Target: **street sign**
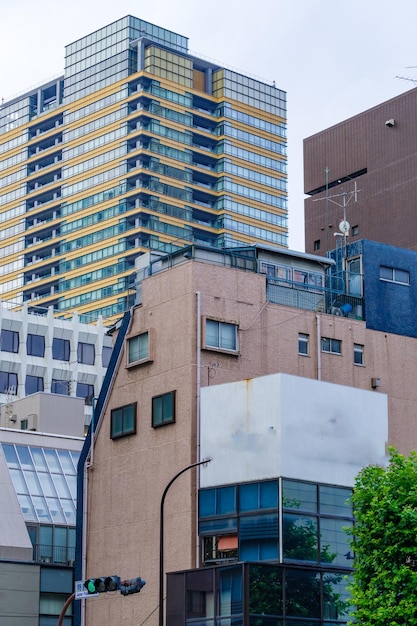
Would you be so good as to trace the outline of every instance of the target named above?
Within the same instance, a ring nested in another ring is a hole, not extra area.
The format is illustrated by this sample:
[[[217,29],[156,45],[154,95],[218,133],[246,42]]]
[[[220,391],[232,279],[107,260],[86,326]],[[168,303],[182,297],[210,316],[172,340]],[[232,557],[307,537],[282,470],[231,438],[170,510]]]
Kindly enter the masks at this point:
[[[88,591],[84,585],[84,581],[75,581],[75,600],[79,599],[78,600],[86,598],[97,597],[101,594],[98,593],[94,593],[94,594],[88,592]]]

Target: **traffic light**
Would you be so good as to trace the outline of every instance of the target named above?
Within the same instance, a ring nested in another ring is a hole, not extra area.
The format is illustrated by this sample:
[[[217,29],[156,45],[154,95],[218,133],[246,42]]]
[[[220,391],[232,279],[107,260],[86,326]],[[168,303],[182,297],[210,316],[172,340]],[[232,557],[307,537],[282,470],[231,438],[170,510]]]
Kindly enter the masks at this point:
[[[119,576],[106,576],[108,577],[103,577],[88,579],[84,581],[84,586],[87,590],[89,594],[94,594],[118,590],[120,587],[120,580],[121,580]]]
[[[121,581],[120,586],[120,591],[122,595],[127,595],[136,593],[140,592],[142,588],[147,582],[139,577],[138,577],[131,579]]]

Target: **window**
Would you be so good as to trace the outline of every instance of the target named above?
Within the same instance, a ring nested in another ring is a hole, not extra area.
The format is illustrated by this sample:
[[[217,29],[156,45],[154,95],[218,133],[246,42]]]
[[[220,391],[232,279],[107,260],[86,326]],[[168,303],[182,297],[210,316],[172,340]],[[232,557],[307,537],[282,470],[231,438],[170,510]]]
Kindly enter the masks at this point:
[[[0,338],[0,350],[13,353],[17,353],[19,349],[19,333],[16,331],[14,331],[3,329],[2,328]]]
[[[308,355],[309,353],[309,334],[299,333],[298,338],[298,353],[301,355]]]
[[[77,382],[76,395],[78,397],[84,398],[86,406],[91,406],[94,395],[94,385],[90,384],[81,383]]]
[[[314,251],[316,251],[320,250],[321,246],[321,242],[320,239],[314,241]]]
[[[44,390],[44,382],[42,377],[27,375],[25,383],[25,391],[26,395],[34,394],[35,393]]]
[[[354,347],[354,364],[357,365],[363,365],[364,363],[363,359],[364,353],[364,346],[361,344],[356,344],[355,342]]]
[[[214,348],[237,352],[237,325],[229,323],[221,322],[208,319],[206,321],[206,336],[205,345],[209,348]]]
[[[111,438],[114,439],[136,433],[136,422],[137,402],[115,409],[111,410]]]
[[[408,271],[388,267],[384,266],[380,266],[380,280],[388,282],[392,282],[405,285],[410,285],[410,275]]]
[[[348,293],[355,296],[362,296],[362,288],[361,265],[361,261],[360,257],[355,257],[357,258],[347,260],[347,268],[348,272],[347,276],[348,284]]]
[[[131,364],[148,359],[149,357],[149,333],[145,332],[129,339],[128,340],[128,364]]]
[[[152,427],[156,427],[175,422],[175,391],[171,391],[171,392],[152,398]]]
[[[69,361],[70,359],[70,341],[67,339],[55,338],[54,336],[52,347],[52,355],[54,360]]]
[[[77,359],[78,363],[81,363],[89,365],[94,365],[95,359],[95,348],[94,344],[79,342],[77,352]]]
[[[64,395],[69,395],[69,381],[64,380],[52,379],[51,384],[51,393],[59,394]]]
[[[341,340],[334,339],[330,338],[322,338],[322,352],[325,352],[335,354],[341,354]]]
[[[103,345],[102,354],[102,366],[104,367],[108,367],[110,360],[110,359],[112,352],[112,347],[104,346]]]
[[[12,395],[17,395],[17,391],[18,383],[17,374],[12,372],[6,372],[0,371],[0,393],[6,393]]]
[[[352,236],[357,236],[359,233],[359,227],[358,225],[354,225],[353,227],[352,225]]]
[[[44,357],[45,347],[45,337],[41,335],[29,334],[27,336],[27,355],[37,356]]]

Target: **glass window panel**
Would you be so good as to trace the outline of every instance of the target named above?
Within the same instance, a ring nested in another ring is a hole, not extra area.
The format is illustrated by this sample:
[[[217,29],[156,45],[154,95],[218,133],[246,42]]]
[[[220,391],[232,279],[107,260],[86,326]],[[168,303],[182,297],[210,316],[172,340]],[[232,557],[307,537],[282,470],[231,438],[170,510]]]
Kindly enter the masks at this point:
[[[34,468],[33,462],[29,451],[29,448],[25,446],[16,446],[16,450],[22,467],[24,469],[28,469],[33,470]]]
[[[46,498],[47,505],[53,522],[56,523],[65,523],[66,521],[63,514],[58,498]]]
[[[310,512],[317,512],[317,487],[315,484],[298,482],[289,480],[283,480],[282,485],[283,493],[282,497],[283,501],[283,507],[286,509],[295,509]]]
[[[69,361],[70,357],[70,342],[68,339],[54,338],[53,337],[52,351],[53,359],[58,360]]]
[[[33,495],[42,496],[43,494],[38,478],[35,472],[25,471],[24,476],[29,490],[29,494],[33,496]]]
[[[299,617],[320,618],[320,602],[321,590],[320,577],[318,572],[302,570],[295,570],[287,569],[285,579],[285,609],[287,617]]]
[[[64,476],[57,474],[53,475],[53,481],[54,487],[59,498],[70,498],[71,496],[67,485]],[[56,495],[51,493],[50,495]]]
[[[72,501],[70,500],[62,500],[61,502],[62,506],[65,516],[66,520],[69,525],[74,525],[75,527],[76,521],[76,512],[75,507]]]
[[[41,448],[33,448],[31,447],[30,449],[34,463],[35,466],[38,471],[47,471],[47,467],[45,459]]]
[[[353,609],[351,605],[349,593],[346,588],[350,582],[349,577],[343,574],[329,573],[323,573],[323,616],[325,619],[340,620],[346,620]],[[325,622],[327,626],[329,625],[329,622]]]
[[[224,349],[235,350],[236,348],[236,339],[235,326],[230,324],[221,324],[221,345]]]
[[[95,359],[95,348],[94,344],[87,343],[83,342],[78,342],[77,357],[78,363],[88,364],[90,365],[94,365]]]
[[[19,332],[5,329],[2,329],[0,336],[0,350],[13,353],[17,353],[19,350]]]
[[[37,519],[30,497],[26,495],[18,494],[18,499],[25,521],[37,521]]]
[[[260,508],[274,508],[278,506],[278,481],[268,481],[260,484]]]
[[[320,485],[319,487],[320,509],[320,513],[350,517],[352,516],[352,511],[350,502],[351,490],[347,488],[336,487]]]
[[[48,466],[50,471],[54,473],[62,473],[62,471],[57,457],[56,450],[50,449],[44,449],[44,453],[47,461]]]
[[[37,517],[41,522],[50,522],[51,518],[47,507],[45,499],[42,497],[35,496],[32,498],[35,509]]]
[[[42,377],[27,375],[25,381],[25,391],[26,395],[30,395],[44,390],[44,382]]]
[[[51,475],[41,471],[38,475],[42,490],[44,496],[51,497],[56,497],[56,491],[52,481]]]
[[[200,534],[205,535],[213,535],[221,533],[228,533],[237,530],[237,518],[221,518],[213,520],[200,522],[199,529]]]
[[[21,494],[29,494],[28,488],[23,477],[23,472],[19,469],[9,469],[11,477],[16,493]]]
[[[74,476],[67,476],[66,478],[67,482],[71,495],[71,496],[74,501],[76,500],[77,488],[77,484],[76,477]]]
[[[237,511],[236,510],[236,486],[217,488],[217,514],[225,514]]]
[[[27,336],[27,354],[30,355],[43,357],[45,349],[45,337],[41,335],[31,334],[29,333]]]
[[[349,525],[346,520],[327,518],[320,518],[320,558],[323,563],[330,563],[333,565],[348,567],[352,567],[353,555],[349,543],[349,538],[344,529]]]
[[[215,489],[206,489],[204,490],[200,490],[199,495],[199,517],[205,517],[210,516],[215,514],[216,493]]]
[[[243,594],[242,571],[242,567],[236,568],[229,568],[219,571],[219,614],[222,616],[240,614],[243,612]]]
[[[269,560],[278,558],[278,514],[262,514],[257,515],[241,517],[239,524],[239,538],[240,542],[239,549],[239,560]]]
[[[63,470],[65,475],[72,474],[76,474],[76,467],[73,463],[72,458],[69,452],[65,450],[58,450],[57,453]]]
[[[15,448],[15,446],[10,444],[2,444],[3,449],[7,463],[10,469],[11,468],[16,468],[20,467],[20,466]]]
[[[251,615],[263,616],[282,616],[283,612],[283,593],[282,574],[283,570],[276,567],[270,567],[263,565],[257,565],[251,564],[249,570],[249,611]],[[259,622],[253,622],[254,624]]]
[[[285,513],[283,517],[283,556],[285,560],[293,560],[308,561],[317,563],[318,559],[318,539],[317,520],[315,517],[297,514]]]
[[[409,284],[410,282],[409,272],[403,270],[395,269],[395,281],[400,283]]]
[[[246,511],[255,510],[259,508],[258,500],[259,484],[255,483],[251,483],[253,484],[241,485],[239,489],[239,507],[240,511]]]

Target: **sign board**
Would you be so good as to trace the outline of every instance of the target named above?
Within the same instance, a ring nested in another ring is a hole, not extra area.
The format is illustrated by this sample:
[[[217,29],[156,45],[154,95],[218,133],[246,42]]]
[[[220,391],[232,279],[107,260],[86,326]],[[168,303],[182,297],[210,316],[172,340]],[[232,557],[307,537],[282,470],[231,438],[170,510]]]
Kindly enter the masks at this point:
[[[100,595],[99,593],[95,593],[93,594],[89,593],[85,586],[84,585],[84,581],[75,581],[75,600],[83,599],[92,597],[96,597]]]

